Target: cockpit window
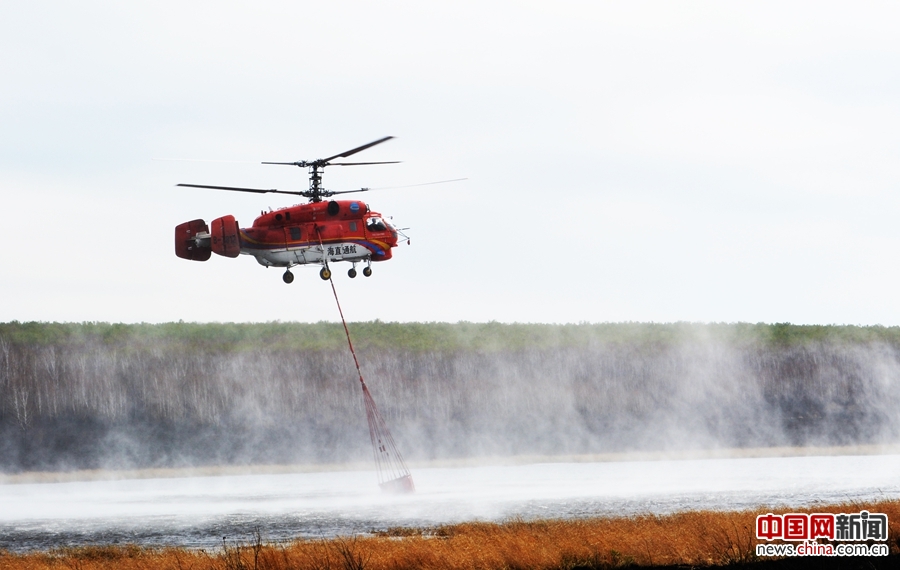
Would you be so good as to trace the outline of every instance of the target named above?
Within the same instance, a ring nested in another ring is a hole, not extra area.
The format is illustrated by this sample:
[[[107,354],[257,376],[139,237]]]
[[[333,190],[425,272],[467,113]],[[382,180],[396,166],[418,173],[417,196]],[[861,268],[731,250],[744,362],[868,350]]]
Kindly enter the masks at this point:
[[[370,231],[386,231],[386,226],[382,219],[378,217],[373,217],[368,219],[367,224],[367,229]]]

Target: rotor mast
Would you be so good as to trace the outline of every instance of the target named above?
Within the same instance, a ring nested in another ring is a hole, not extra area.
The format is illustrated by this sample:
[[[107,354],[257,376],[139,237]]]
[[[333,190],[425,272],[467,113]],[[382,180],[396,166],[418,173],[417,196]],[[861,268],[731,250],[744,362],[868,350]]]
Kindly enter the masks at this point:
[[[322,200],[322,194],[323,190],[321,186],[322,180],[322,176],[325,164],[319,164],[317,160],[309,165],[309,194],[310,202],[318,202]]]

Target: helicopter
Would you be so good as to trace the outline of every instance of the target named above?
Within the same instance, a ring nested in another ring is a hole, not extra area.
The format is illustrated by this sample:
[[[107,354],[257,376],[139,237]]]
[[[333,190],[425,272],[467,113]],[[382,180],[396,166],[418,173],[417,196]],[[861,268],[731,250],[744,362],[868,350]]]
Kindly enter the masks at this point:
[[[234,216],[228,215],[215,219],[208,225],[201,218],[175,226],[175,253],[180,258],[196,261],[207,261],[213,253],[233,259],[241,254],[253,256],[264,267],[284,267],[283,281],[288,284],[294,282],[292,267],[311,264],[322,265],[319,274],[324,281],[331,278],[330,262],[348,261],[353,265],[348,272],[350,279],[357,276],[357,264],[366,264],[361,273],[367,277],[372,275],[372,263],[389,260],[400,235],[409,242],[409,238],[378,212],[372,211],[366,203],[356,200],[332,200],[335,195],[370,191],[370,187],[344,191],[332,191],[322,188],[322,174],[326,166],[345,166],[395,164],[400,161],[358,162],[331,162],[337,159],[345,158],[394,138],[389,136],[323,159],[289,162],[261,162],[270,165],[288,165],[309,169],[309,191],[289,191],[177,183],[177,186],[264,194],[272,193],[302,196],[308,199],[308,203],[263,212],[254,221],[251,227],[241,228]]]

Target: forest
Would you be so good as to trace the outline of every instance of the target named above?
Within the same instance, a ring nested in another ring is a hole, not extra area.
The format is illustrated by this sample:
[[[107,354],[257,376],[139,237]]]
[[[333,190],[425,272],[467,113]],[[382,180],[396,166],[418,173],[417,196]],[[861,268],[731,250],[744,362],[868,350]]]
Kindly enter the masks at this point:
[[[349,324],[364,377],[399,446],[408,459],[591,453],[633,450],[673,450],[746,447],[896,443],[900,435],[900,327],[802,326],[786,324],[606,323],[602,324],[394,323],[375,321]],[[340,323],[187,323],[143,324],[0,322],[0,472],[22,471],[368,461],[371,453],[359,383]]]

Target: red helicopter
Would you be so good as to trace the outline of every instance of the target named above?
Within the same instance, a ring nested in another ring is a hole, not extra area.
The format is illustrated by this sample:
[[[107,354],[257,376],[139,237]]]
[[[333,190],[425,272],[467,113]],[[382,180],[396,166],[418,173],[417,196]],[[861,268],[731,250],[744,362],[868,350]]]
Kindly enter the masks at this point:
[[[213,220],[209,226],[201,219],[183,223],[175,227],[175,252],[178,257],[196,261],[207,261],[213,253],[227,257],[236,257],[240,254],[253,255],[262,266],[286,267],[283,281],[290,284],[295,279],[290,269],[296,265],[317,264],[322,266],[319,274],[324,281],[331,278],[329,263],[345,260],[353,264],[347,275],[354,279],[357,275],[356,264],[365,263],[362,273],[367,277],[372,275],[371,263],[392,259],[392,247],[397,246],[399,235],[405,236],[379,213],[373,211],[363,202],[351,200],[322,200],[335,195],[369,191],[369,187],[346,191],[330,191],[322,188],[322,174],[325,166],[347,166],[397,163],[399,161],[375,162],[331,162],[336,159],[345,158],[393,138],[389,136],[327,158],[310,161],[282,162],[263,162],[263,164],[290,165],[308,169],[310,180],[309,191],[288,191],[189,184],[178,184],[178,186],[256,193],[273,193],[297,195],[309,198],[309,203],[264,212],[247,228],[242,228],[231,214]]]

